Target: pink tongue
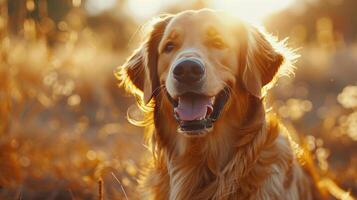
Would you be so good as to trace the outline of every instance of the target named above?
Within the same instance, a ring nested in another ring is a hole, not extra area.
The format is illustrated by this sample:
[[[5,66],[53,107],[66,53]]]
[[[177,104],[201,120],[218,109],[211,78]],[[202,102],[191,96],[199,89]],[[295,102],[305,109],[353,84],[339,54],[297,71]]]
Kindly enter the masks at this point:
[[[206,117],[207,112],[211,112],[213,109],[211,101],[211,98],[203,96],[181,96],[178,101],[178,105],[174,110],[178,115],[181,120],[188,121],[196,120],[201,119]]]

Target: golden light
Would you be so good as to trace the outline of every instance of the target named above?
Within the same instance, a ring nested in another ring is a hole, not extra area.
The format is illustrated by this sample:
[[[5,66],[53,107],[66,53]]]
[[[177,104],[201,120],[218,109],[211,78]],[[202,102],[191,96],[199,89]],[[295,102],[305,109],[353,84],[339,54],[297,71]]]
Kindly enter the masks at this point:
[[[117,0],[87,0],[85,4],[85,7],[89,14],[91,15],[95,15],[99,14],[104,11],[109,10],[115,6],[117,2]],[[77,0],[76,0],[72,2],[79,1]]]
[[[28,0],[30,1],[26,1],[26,7],[28,11],[33,11],[35,8],[35,4],[33,0]]]
[[[222,0],[212,0],[210,4],[211,8],[223,10],[228,12],[235,16],[255,24],[261,24],[263,19],[268,16],[274,13],[286,8],[294,2],[294,0]]]
[[[128,13],[130,13],[139,21],[143,21],[147,20],[156,15],[159,14],[160,10],[171,5],[177,5],[178,1],[178,0],[169,1],[161,0],[129,0],[126,5],[128,8]]]
[[[72,3],[74,7],[80,7],[81,3],[81,0],[72,0]]]
[[[257,24],[261,24],[263,19],[273,13],[282,10],[290,5],[296,1],[294,0],[208,0],[203,2],[205,2],[208,8],[223,10],[233,15],[250,22]],[[153,16],[159,14],[160,10],[165,10],[165,8],[178,6],[181,8],[186,6],[194,5],[195,1],[181,1],[175,0],[171,1],[157,0],[131,0],[127,2],[128,12],[132,13],[139,21],[147,20]]]

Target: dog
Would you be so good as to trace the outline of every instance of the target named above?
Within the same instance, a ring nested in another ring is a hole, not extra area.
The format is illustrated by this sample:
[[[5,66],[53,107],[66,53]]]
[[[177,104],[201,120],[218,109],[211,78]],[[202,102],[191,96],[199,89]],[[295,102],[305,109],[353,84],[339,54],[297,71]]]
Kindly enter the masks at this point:
[[[153,155],[152,165],[144,179],[142,184],[145,189],[144,198],[153,199],[187,200],[202,199],[280,199],[287,200],[301,199],[308,200],[317,198],[319,193],[312,175],[301,163],[296,142],[291,139],[287,130],[274,114],[266,111],[264,101],[267,90],[273,86],[279,76],[291,73],[296,56],[292,50],[287,47],[284,41],[280,42],[259,28],[230,16],[224,12],[207,9],[185,11],[174,15],[163,15],[153,20],[151,29],[142,43],[119,69],[116,74],[121,81],[121,85],[129,92],[137,97],[138,104],[145,114],[145,120],[140,123],[149,129]]]

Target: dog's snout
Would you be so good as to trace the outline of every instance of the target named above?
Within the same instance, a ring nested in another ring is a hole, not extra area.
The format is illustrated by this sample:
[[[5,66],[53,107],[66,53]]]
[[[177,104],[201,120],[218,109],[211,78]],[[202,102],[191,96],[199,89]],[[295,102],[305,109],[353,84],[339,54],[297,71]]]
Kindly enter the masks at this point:
[[[192,83],[200,81],[204,75],[205,71],[204,65],[200,62],[195,60],[188,59],[190,60],[185,60],[181,62],[176,65],[173,71],[174,77],[177,81],[188,83]]]

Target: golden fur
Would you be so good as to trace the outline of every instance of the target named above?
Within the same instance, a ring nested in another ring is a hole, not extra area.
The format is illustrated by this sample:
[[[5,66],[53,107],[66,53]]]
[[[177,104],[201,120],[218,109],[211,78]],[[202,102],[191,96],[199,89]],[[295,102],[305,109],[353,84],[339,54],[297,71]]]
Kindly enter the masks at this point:
[[[159,17],[154,21],[152,29],[143,43],[119,70],[117,75],[122,82],[122,86],[137,97],[139,105],[146,114],[146,120],[140,124],[145,125],[151,141],[153,156],[153,163],[143,181],[144,198],[153,199],[191,200],[198,199],[296,199],[316,199],[318,194],[311,177],[303,168],[298,161],[295,144],[290,138],[287,131],[273,114],[267,114],[264,107],[262,89],[269,87],[278,75],[290,70],[294,57],[292,52],[260,30],[246,23],[238,22],[225,26],[223,33],[231,31],[232,41],[239,41],[239,44],[224,51],[236,54],[234,60],[229,56],[220,55],[225,66],[230,66],[229,73],[222,68],[212,67],[213,74],[223,74],[216,79],[221,80],[231,89],[231,96],[222,114],[215,124],[213,130],[203,137],[187,137],[177,132],[177,123],[173,116],[173,108],[164,92],[167,88],[163,86],[167,80],[167,66],[172,57],[166,57],[161,54],[162,42],[168,34],[166,30],[169,25],[171,30],[179,25],[186,27],[188,18],[205,16],[215,18],[221,13],[207,10],[185,12],[175,15],[167,15]],[[208,53],[205,58],[215,60],[216,54]],[[197,35],[194,31],[186,40]],[[216,83],[212,78],[211,82]]]

